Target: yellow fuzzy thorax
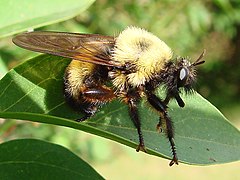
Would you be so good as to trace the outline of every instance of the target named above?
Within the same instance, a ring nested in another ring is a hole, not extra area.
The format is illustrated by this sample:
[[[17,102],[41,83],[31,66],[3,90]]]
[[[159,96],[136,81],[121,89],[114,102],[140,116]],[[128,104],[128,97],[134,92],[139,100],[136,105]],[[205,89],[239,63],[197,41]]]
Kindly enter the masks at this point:
[[[126,81],[134,87],[144,84],[151,79],[153,75],[161,71],[164,66],[165,62],[170,60],[172,57],[172,51],[166,44],[166,43],[161,40],[157,37],[151,33],[143,29],[134,27],[129,27],[123,31],[116,39],[116,43],[114,49],[113,60],[118,62],[123,65],[130,64],[131,67],[135,69],[133,72],[125,76],[117,77],[112,81],[116,87],[121,87]]]

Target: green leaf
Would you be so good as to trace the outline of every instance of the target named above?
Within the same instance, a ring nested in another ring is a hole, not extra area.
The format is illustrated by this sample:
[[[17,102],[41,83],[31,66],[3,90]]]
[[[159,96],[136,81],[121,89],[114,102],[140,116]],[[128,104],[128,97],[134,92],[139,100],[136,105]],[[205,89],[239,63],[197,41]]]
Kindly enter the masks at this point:
[[[0,56],[0,78],[2,78],[8,71],[8,69],[1,56],[1,53]]]
[[[22,139],[20,140],[15,140],[7,142],[0,144],[0,173],[1,179],[65,179],[103,179],[94,169],[81,159],[77,156],[68,150],[61,146],[38,140],[30,139]]]
[[[40,122],[70,127],[108,138],[134,148],[136,148],[138,141],[138,136],[135,128],[129,117],[128,113],[127,106],[117,100],[107,104],[92,118],[82,123],[78,123],[72,120],[82,117],[82,114],[74,111],[65,103],[63,95],[63,80],[64,70],[71,60],[66,58],[47,55],[41,55],[23,63],[9,72],[0,82],[0,117],[7,118],[25,119]],[[217,109],[198,94],[183,96],[186,106],[180,109],[174,100],[169,105],[169,113],[175,125],[175,140],[179,161],[191,164],[199,164],[203,165],[224,163],[239,160],[240,156],[240,134],[238,130],[230,124],[222,114]],[[142,101],[139,106],[140,115],[141,117],[143,134],[148,153],[167,158],[171,158],[171,154],[169,142],[163,133],[156,132],[156,125],[158,121],[158,114],[149,107],[145,101]]]
[[[69,0],[65,1],[61,0],[36,0],[32,1],[26,0],[1,0],[0,5],[0,37],[6,36],[26,30],[30,28],[35,28],[66,20],[72,18],[86,9],[95,1],[93,0]]]

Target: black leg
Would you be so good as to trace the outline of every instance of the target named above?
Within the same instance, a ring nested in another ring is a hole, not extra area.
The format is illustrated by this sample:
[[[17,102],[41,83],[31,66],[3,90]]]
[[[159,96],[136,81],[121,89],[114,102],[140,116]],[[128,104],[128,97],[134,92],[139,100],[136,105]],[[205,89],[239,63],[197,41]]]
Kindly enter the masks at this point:
[[[169,141],[171,145],[172,153],[173,157],[170,163],[169,164],[171,167],[174,163],[177,164],[178,164],[178,160],[177,156],[176,149],[174,141],[174,131],[171,119],[168,115],[167,110],[167,106],[155,95],[151,93],[149,93],[147,98],[149,103],[160,113],[160,120],[158,126],[157,124],[157,128],[164,128],[161,126],[166,126],[165,132],[167,137],[168,137]]]
[[[180,107],[184,107],[185,105],[185,104],[181,97],[180,96],[178,91],[177,90],[173,91],[168,92],[166,97],[164,101],[162,102],[166,105],[169,103],[170,99],[175,98],[177,102]]]
[[[78,105],[81,106],[81,110],[85,115],[82,117],[75,120],[75,121],[80,122],[82,122],[90,118],[95,115],[99,108],[102,103],[99,103],[97,100],[94,104],[94,102],[89,103],[91,102],[83,102],[80,104]]]
[[[161,133],[165,130],[163,129],[166,129],[166,125],[165,124],[162,120],[160,116],[159,119],[159,123],[158,123],[156,128],[159,133]]]
[[[182,99],[179,94],[180,93],[176,93],[174,96],[177,101],[177,102],[180,107],[184,107],[185,105],[184,101]]]
[[[137,101],[135,99],[131,98],[129,98],[128,101],[129,111],[130,117],[134,124],[137,129],[138,134],[139,138],[139,144],[137,148],[136,149],[137,153],[140,150],[144,152],[146,152],[145,145],[144,146],[144,141],[141,129],[141,124],[138,113],[137,106]]]
[[[168,137],[169,141],[171,145],[171,149],[172,151],[173,157],[170,163],[169,164],[171,167],[174,164],[178,164],[178,160],[177,156],[175,143],[174,140],[174,130],[171,119],[170,118],[168,115],[166,110],[162,112],[163,119],[165,120],[166,126],[166,131],[167,131],[166,133]]]
[[[83,117],[80,118],[75,120],[75,121],[80,122],[82,122],[88,119],[92,116],[94,115],[90,113],[86,113]]]

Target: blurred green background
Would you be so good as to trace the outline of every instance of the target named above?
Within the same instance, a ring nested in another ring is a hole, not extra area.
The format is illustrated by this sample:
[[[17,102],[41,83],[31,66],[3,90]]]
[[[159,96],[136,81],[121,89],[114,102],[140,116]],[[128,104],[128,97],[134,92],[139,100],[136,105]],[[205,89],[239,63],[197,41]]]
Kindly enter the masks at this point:
[[[219,109],[235,126],[240,127],[240,1],[220,0],[206,1],[170,0],[159,1],[149,0],[130,1],[124,0],[120,1],[116,0],[98,0],[84,12],[72,19],[59,23],[39,28],[38,30],[48,30],[74,32],[89,33],[95,33],[107,35],[116,35],[128,26],[136,26],[144,28],[156,35],[167,43],[173,50],[176,55],[191,57],[192,62],[200,55],[204,48],[207,50],[205,57],[206,63],[200,66],[198,72],[198,81],[196,85],[196,90]],[[43,139],[63,145],[67,147],[90,163],[101,174],[108,179],[120,179],[124,178],[135,179],[157,179],[161,178],[170,179],[176,178],[181,179],[199,178],[210,179],[216,178],[221,179],[239,179],[239,163],[235,163],[205,167],[193,166],[181,164],[177,167],[168,168],[168,161],[141,153],[136,153],[134,149],[129,148],[105,139],[67,128],[29,122],[12,120],[1,120],[0,133],[0,142],[16,138],[31,137]],[[10,69],[18,64],[22,61],[37,54],[19,48],[13,45],[10,38],[5,38],[0,41],[0,75],[3,76],[6,69]]]

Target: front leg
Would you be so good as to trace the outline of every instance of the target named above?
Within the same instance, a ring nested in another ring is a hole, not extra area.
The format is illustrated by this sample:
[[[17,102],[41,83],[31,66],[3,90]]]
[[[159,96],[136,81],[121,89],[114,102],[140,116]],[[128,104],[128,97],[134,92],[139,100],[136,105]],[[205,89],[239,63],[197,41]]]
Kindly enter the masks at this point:
[[[177,102],[180,107],[184,107],[185,105],[184,101],[182,99],[179,94],[179,90],[175,89],[177,90],[171,90],[167,92],[167,95],[164,101],[163,102],[166,106],[172,98],[175,98]]]
[[[155,95],[151,93],[148,93],[147,95],[147,99],[150,104],[160,113],[160,121],[157,127],[157,128],[161,128],[160,127],[163,123],[166,127],[165,131],[166,135],[168,138],[171,145],[171,146],[173,157],[170,163],[169,164],[171,167],[174,163],[177,164],[178,164],[178,160],[177,156],[176,149],[174,141],[174,131],[172,122],[170,117],[169,117],[166,108],[167,110],[167,106]]]

